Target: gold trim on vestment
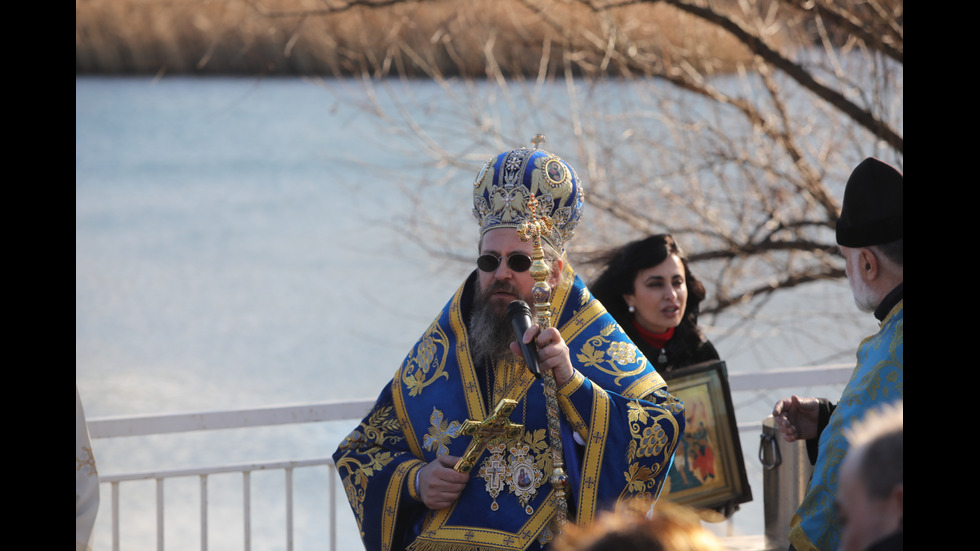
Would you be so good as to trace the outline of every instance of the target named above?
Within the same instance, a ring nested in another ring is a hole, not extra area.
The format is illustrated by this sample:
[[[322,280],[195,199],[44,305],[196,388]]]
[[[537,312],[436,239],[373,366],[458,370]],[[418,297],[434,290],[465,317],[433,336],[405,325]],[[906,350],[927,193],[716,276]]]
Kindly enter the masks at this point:
[[[496,549],[520,551],[526,548],[548,524],[556,512],[554,502],[552,489],[540,507],[530,515],[528,519],[517,533],[474,527],[452,527],[444,525],[460,502],[455,503],[450,507],[437,511],[418,538],[408,549],[412,551],[428,550],[467,549],[485,549],[489,546]]]
[[[465,396],[469,418],[474,419],[485,419],[489,414],[486,403],[482,398],[476,369],[469,346],[466,325],[461,306],[462,295],[465,290],[466,285],[460,287],[450,304],[450,327],[456,338],[456,348],[455,352]]]
[[[387,488],[384,503],[389,505],[385,509],[382,515],[382,531],[383,537],[382,541],[390,542],[394,536],[397,523],[397,512],[399,509],[399,504],[402,494],[402,490],[410,473],[414,472],[417,463],[410,461],[402,463],[398,466],[392,475]],[[410,482],[414,485],[414,479]]]
[[[592,405],[592,413],[582,463],[579,493],[580,497],[576,522],[582,524],[588,524],[593,520],[597,503],[596,495],[601,482],[600,478],[602,463],[606,445],[605,427],[609,427],[610,411],[610,404],[606,391],[597,385],[592,385],[593,392]]]

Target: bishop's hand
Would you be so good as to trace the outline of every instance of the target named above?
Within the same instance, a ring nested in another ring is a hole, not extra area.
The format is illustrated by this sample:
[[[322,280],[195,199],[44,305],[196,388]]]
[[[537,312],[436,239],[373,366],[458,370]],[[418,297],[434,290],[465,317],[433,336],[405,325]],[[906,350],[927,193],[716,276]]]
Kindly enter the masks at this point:
[[[460,458],[449,455],[442,455],[425,465],[419,473],[419,494],[426,507],[432,510],[437,510],[445,508],[452,504],[460,495],[469,479],[469,475],[455,471],[453,467]]]
[[[539,369],[543,372],[547,370],[551,370],[559,387],[571,379],[574,374],[574,369],[570,360],[570,350],[558,330],[553,326],[541,331],[538,325],[532,325],[525,333],[522,340],[526,345],[534,342],[538,348],[538,357]],[[510,347],[513,352],[520,356],[522,352],[518,343],[512,342]]]

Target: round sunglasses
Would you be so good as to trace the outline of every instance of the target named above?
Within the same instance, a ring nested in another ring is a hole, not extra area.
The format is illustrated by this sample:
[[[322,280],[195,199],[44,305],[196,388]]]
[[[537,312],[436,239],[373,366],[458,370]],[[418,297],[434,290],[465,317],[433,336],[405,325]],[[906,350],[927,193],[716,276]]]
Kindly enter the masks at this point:
[[[532,260],[530,256],[520,253],[515,253],[507,256],[507,265],[513,272],[526,272],[531,266]],[[478,256],[477,265],[479,269],[485,272],[493,272],[497,270],[503,257],[488,254]]]

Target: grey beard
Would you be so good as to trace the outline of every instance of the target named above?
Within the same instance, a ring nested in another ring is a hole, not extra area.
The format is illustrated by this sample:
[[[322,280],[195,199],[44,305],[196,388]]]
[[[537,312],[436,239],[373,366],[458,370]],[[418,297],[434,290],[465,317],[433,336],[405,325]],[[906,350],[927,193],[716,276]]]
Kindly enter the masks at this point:
[[[487,361],[495,361],[513,353],[510,348],[510,343],[516,341],[513,329],[506,318],[506,313],[497,313],[487,299],[487,294],[482,291],[477,282],[477,290],[470,320],[469,339],[472,357],[476,365],[483,365]]]

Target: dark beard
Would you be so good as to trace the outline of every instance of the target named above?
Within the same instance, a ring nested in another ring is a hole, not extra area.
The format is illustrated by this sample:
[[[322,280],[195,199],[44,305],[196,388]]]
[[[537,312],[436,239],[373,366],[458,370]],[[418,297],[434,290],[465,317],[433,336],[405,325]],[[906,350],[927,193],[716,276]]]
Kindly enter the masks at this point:
[[[506,308],[502,311],[489,301],[490,294],[501,288],[517,294],[516,289],[511,285],[501,282],[494,283],[487,289],[481,289],[478,279],[475,283],[476,290],[469,328],[469,339],[472,357],[476,365],[483,365],[488,361],[494,361],[507,355],[514,355],[510,348],[510,343],[516,341],[513,329],[506,318]]]

